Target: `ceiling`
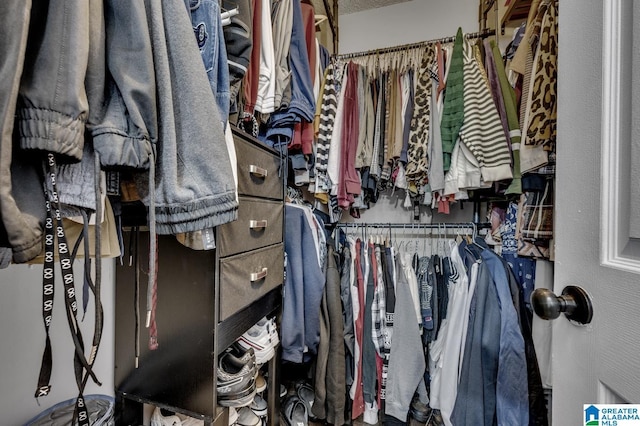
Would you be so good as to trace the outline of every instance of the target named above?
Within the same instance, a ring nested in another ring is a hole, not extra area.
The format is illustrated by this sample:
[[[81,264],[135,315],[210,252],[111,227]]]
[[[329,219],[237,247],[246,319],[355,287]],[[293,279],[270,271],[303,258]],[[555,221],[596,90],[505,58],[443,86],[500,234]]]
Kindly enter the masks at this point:
[[[399,3],[410,1],[411,0],[339,0],[339,13],[342,15],[351,13],[360,12],[366,10],[387,6]]]
[[[410,1],[412,0],[332,0],[328,2],[331,4],[335,1],[339,4],[339,14],[342,15],[368,10],[404,2]],[[312,0],[317,13],[324,13],[324,7],[323,0]]]

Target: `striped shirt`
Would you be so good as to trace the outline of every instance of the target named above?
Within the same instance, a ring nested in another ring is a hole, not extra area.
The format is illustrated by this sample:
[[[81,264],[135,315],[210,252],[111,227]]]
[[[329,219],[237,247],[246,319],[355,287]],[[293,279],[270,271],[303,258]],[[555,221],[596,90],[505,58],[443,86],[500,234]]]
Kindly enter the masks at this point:
[[[468,40],[464,42],[464,120],[459,134],[460,140],[474,155],[480,166],[483,180],[489,182],[512,178],[511,163],[511,155],[498,113],[489,90],[486,78],[476,58],[474,48]]]
[[[327,171],[331,138],[333,132],[334,122],[337,110],[336,80],[334,73],[334,65],[330,64],[327,68],[326,75],[321,102],[322,105],[320,114],[319,129],[317,145],[315,169],[316,177],[316,192],[321,193],[328,193],[332,185],[328,180]]]

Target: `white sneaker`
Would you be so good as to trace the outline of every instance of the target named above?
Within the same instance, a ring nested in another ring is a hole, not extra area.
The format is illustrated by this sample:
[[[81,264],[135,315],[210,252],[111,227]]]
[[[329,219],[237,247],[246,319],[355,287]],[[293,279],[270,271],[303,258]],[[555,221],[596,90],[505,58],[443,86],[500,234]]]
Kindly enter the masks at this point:
[[[159,407],[155,407],[150,420],[150,426],[182,426],[182,421],[177,415],[173,415],[165,416],[161,413],[161,409]]]
[[[204,422],[203,420],[179,414],[178,415],[182,422],[182,426],[204,426]]]
[[[260,395],[256,395],[253,401],[249,407],[257,416],[261,417],[266,416],[268,411],[268,407],[267,403]]]
[[[265,316],[259,321],[255,324],[256,327],[263,328],[267,328],[268,330],[272,345],[274,348],[278,346],[280,342],[278,334],[275,318],[276,317],[268,318]]]
[[[257,364],[263,364],[269,361],[275,354],[274,346],[272,344],[268,327],[264,326],[260,327],[257,323],[244,333],[237,341],[240,346],[246,350],[253,348],[255,355]]]
[[[229,416],[228,425],[231,426],[237,422],[238,418],[238,413],[235,407],[229,407]]]
[[[259,426],[261,423],[261,419],[248,407],[243,407],[238,410],[238,418],[236,424],[240,426]]]
[[[278,346],[280,342],[280,341],[277,329],[277,325],[275,319],[275,317],[268,319],[269,323],[269,328],[272,345],[274,346],[274,348]]]

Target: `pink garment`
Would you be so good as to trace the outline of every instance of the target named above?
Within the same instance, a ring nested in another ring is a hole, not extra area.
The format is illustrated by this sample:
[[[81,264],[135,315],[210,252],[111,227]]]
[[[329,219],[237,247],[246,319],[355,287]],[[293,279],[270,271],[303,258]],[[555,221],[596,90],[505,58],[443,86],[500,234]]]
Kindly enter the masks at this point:
[[[253,12],[253,45],[249,65],[244,78],[244,94],[245,102],[244,111],[249,114],[253,115],[257,99],[258,93],[260,69],[261,44],[260,40],[261,30],[261,25],[262,5],[261,0],[252,0]]]
[[[447,196],[440,196],[439,200],[438,201],[438,213],[445,214],[449,214],[450,210],[449,201]]]
[[[309,155],[313,153],[314,131],[313,123],[303,121],[300,123],[296,123],[294,126],[294,130],[292,138],[288,146],[288,149],[293,150],[302,150],[302,154]]]
[[[361,348],[357,365],[356,376],[357,384],[355,394],[352,405],[352,419],[355,419],[364,414],[365,405],[364,400],[362,376],[362,349],[363,341],[365,301],[364,292],[364,285],[365,287],[363,272],[361,268],[361,257],[360,259],[362,241],[358,239],[356,242],[356,253],[354,263],[357,280],[358,298],[360,308],[358,316],[355,322],[355,334],[356,344]]]
[[[315,19],[314,7],[310,4],[303,2],[301,4],[302,17],[305,34],[306,43],[312,86],[315,82],[316,54],[316,42]]]
[[[344,116],[342,124],[342,155],[340,159],[340,176],[338,184],[338,205],[344,209],[348,209],[354,201],[354,196],[360,194],[361,190],[361,183],[359,175],[355,168],[355,164],[359,135],[359,120],[358,97],[357,89],[358,83],[358,65],[350,61],[347,67],[347,77],[344,101]]]

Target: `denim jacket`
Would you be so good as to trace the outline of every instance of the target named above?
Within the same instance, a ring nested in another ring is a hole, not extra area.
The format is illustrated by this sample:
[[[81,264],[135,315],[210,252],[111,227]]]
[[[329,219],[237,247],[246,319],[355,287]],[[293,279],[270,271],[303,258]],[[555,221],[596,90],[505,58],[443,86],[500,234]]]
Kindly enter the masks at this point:
[[[230,105],[229,74],[226,49],[222,26],[220,6],[218,0],[184,0],[187,7],[190,12],[194,34],[199,48],[211,88],[216,100],[222,121],[226,123],[228,118]]]

